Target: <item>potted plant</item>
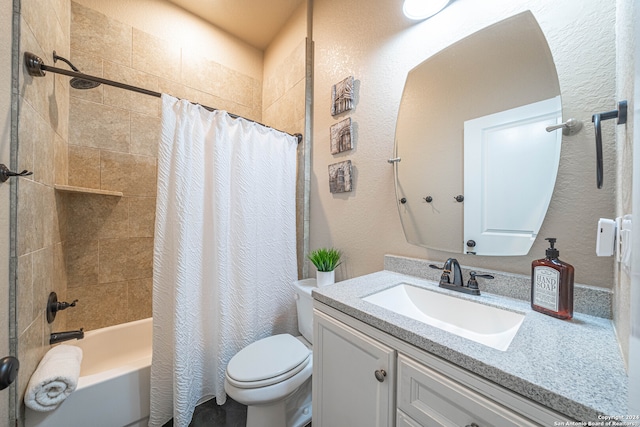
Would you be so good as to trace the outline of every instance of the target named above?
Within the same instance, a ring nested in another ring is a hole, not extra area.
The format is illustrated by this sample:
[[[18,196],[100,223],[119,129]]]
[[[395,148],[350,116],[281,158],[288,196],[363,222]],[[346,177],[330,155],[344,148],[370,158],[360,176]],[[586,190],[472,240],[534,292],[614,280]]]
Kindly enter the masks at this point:
[[[331,248],[321,248],[313,251],[308,255],[308,259],[313,263],[317,270],[316,278],[318,287],[329,285],[335,283],[335,268],[341,264],[340,260],[341,254],[338,250]]]

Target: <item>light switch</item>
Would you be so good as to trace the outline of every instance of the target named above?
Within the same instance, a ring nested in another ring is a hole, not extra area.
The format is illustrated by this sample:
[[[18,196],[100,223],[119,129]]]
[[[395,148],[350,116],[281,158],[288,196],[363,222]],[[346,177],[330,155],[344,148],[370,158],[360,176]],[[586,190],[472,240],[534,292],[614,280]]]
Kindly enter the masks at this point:
[[[610,256],[614,255],[616,231],[616,220],[601,218],[598,223],[598,228],[596,246],[596,252],[597,256]]]

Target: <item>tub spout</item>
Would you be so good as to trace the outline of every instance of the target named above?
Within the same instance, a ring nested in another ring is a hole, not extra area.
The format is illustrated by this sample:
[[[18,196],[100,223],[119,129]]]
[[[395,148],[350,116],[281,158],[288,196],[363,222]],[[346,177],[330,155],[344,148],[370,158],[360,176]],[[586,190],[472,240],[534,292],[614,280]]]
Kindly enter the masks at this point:
[[[50,338],[50,345],[74,339],[80,339],[84,338],[83,328],[79,329],[81,330],[71,331],[59,332],[51,333]]]

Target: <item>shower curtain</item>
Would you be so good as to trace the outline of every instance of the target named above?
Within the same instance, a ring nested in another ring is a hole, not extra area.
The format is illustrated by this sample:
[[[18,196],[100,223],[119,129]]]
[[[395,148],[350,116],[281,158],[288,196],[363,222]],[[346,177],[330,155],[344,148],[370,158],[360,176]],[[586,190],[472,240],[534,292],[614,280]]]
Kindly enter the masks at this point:
[[[172,418],[176,427],[188,427],[196,404],[214,396],[221,405],[226,399],[223,384],[227,363],[239,350],[258,339],[278,333],[295,333],[297,329],[293,285],[297,277],[295,223],[296,138],[244,119],[233,119],[224,111],[210,112],[186,101],[162,95],[162,132],[158,158],[158,184],[154,252],[153,295],[153,357],[151,371],[151,407],[150,426],[161,426]]]

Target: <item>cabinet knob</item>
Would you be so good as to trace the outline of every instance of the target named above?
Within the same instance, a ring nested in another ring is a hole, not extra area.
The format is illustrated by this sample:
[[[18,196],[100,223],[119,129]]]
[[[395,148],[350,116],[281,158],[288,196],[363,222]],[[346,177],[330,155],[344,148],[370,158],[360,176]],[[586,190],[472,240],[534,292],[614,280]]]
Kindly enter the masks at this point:
[[[376,378],[379,382],[383,382],[387,374],[386,371],[381,369],[382,370],[376,370],[374,373],[374,374]]]
[[[465,426],[466,427],[479,427],[478,424],[474,423],[472,423]]]

